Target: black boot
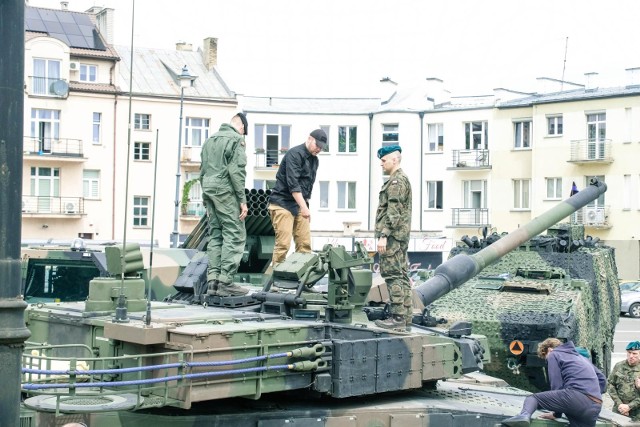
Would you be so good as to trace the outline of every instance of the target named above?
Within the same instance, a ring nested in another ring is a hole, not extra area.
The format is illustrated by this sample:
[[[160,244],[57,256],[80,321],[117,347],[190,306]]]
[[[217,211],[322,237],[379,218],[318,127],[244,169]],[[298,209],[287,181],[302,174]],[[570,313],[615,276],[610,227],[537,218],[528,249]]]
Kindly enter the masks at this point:
[[[502,423],[503,426],[512,427],[528,427],[530,424],[530,415],[526,414],[519,414],[519,415],[503,420]]]
[[[209,280],[207,283],[207,290],[206,294],[209,296],[213,296],[217,294],[219,284],[218,280]]]

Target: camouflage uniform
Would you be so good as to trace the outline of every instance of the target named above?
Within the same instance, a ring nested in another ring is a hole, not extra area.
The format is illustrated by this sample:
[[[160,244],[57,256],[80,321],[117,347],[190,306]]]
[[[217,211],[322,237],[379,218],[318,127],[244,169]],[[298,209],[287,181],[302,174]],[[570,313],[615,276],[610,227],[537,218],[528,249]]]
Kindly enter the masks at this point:
[[[246,231],[244,222],[239,219],[241,203],[246,203],[245,188],[246,167],[247,161],[244,138],[230,124],[222,124],[218,132],[208,139],[203,146],[201,154],[201,164],[200,179],[202,184],[203,200],[206,207],[209,220],[209,241],[207,251],[209,261],[207,275],[207,280],[218,280],[222,283],[231,283],[242,259],[246,238]]]
[[[608,384],[607,391],[614,402],[613,411],[617,413],[619,404],[624,403],[630,406],[630,417],[635,421],[640,421],[640,391],[636,389],[634,382],[635,378],[640,377],[640,364],[631,367],[626,360],[616,363],[608,378]]]
[[[412,295],[410,282],[408,274],[408,262],[407,253],[411,227],[412,198],[411,185],[406,174],[399,167],[383,186],[379,194],[379,203],[377,211],[375,229],[377,238],[383,235],[387,235],[387,244],[385,253],[380,255],[380,272],[387,285],[390,297],[391,305],[390,310],[391,314],[404,316],[407,321],[411,321],[412,311]]]

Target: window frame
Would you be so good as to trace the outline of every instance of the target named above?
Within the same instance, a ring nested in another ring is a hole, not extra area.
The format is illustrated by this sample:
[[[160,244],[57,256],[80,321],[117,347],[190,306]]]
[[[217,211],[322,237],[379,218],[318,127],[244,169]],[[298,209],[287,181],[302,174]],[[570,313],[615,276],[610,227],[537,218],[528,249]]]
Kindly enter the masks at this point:
[[[357,126],[351,125],[342,125],[338,127],[338,153],[343,154],[353,154],[357,153]],[[354,141],[351,141],[353,137]]]
[[[143,131],[151,131],[151,114],[145,113],[134,113],[134,130]]]
[[[433,153],[437,153],[444,152],[444,123],[427,123],[427,152]]]
[[[318,191],[319,195],[319,203],[318,201],[319,210],[330,210],[330,181],[319,181]],[[325,202],[325,206],[323,206],[323,201]]]
[[[513,121],[513,130],[514,134],[513,147],[514,150],[529,150],[532,148],[533,134],[533,124],[531,119],[524,119],[520,120]]]
[[[132,211],[132,223],[134,228],[149,228],[149,210],[151,205],[150,200],[150,196],[141,196],[133,196]],[[147,202],[145,204],[135,203],[143,200]],[[145,223],[135,223],[140,221]]]
[[[562,200],[562,177],[545,177],[545,192],[546,196],[545,200]],[[550,184],[552,182],[553,194],[550,195]]]
[[[134,141],[133,156],[133,161],[145,161],[143,162],[151,161],[151,143],[143,141]],[[145,150],[147,159],[144,156]],[[142,145],[146,146],[146,150],[144,146]]]
[[[185,146],[201,147],[204,143],[209,137],[210,129],[210,119],[202,117],[186,117],[185,120],[184,138],[184,142]],[[194,135],[198,130],[205,137],[201,137],[198,143],[194,143],[195,139]],[[194,120],[202,120],[204,124],[196,126],[190,123]]]
[[[100,169],[83,169],[83,198],[90,200],[100,200]],[[93,177],[86,176],[87,172],[95,172],[97,176]],[[95,194],[94,196],[93,191],[95,187]]]
[[[341,211],[353,211],[357,210],[357,181],[336,181],[337,193],[337,204],[336,210]],[[349,207],[349,203],[352,199],[353,203],[353,207]],[[343,186],[342,193],[343,197],[341,201],[341,186]]]
[[[382,129],[382,142],[381,147],[396,145],[400,145],[399,128],[399,123],[381,123]]]
[[[437,181],[439,180],[432,181],[428,180],[425,182],[426,194],[426,206],[425,210],[434,211],[442,211],[444,206],[443,201],[443,181]],[[435,197],[430,197],[432,192],[435,192]]]
[[[98,81],[98,68],[96,65],[90,64],[81,63],[80,66],[79,74],[78,78],[80,82],[95,83]],[[84,73],[84,78],[82,77]]]
[[[488,121],[472,121],[464,123],[465,143],[465,150],[485,150],[489,149],[488,126]],[[476,147],[474,135],[480,135],[480,143]],[[480,130],[474,130],[475,125],[480,125]]]
[[[102,140],[101,138],[102,122],[102,112],[92,112],[92,143],[95,145],[100,145]],[[97,120],[95,119],[97,114]]]
[[[555,137],[563,135],[563,114],[555,114],[546,116],[547,124],[547,136]],[[551,132],[552,128],[552,121],[553,123],[553,132]]]
[[[520,178],[518,179],[512,179],[512,183],[513,205],[512,209],[518,211],[531,211],[531,178]],[[526,184],[526,188],[525,188],[524,184]]]

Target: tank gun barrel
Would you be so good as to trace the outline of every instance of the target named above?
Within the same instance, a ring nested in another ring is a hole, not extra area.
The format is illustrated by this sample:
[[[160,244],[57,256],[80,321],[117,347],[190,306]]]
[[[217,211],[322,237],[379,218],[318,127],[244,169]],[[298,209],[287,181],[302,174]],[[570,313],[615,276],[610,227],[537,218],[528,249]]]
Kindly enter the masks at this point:
[[[592,179],[588,187],[560,203],[523,226],[496,241],[473,255],[459,254],[437,267],[434,276],[415,289],[426,307],[433,302],[478,274],[486,267],[492,264],[509,252],[517,248],[524,243],[596,199],[607,190],[606,184],[596,179]]]

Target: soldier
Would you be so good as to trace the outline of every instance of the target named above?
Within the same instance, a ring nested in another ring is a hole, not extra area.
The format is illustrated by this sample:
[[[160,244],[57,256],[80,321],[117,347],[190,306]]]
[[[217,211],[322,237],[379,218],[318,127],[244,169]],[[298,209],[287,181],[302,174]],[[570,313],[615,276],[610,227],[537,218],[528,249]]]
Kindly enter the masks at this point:
[[[247,120],[243,113],[239,113],[232,117],[230,124],[222,124],[218,132],[208,139],[202,147],[200,178],[202,186],[204,204],[207,210],[209,230],[207,284],[207,295],[236,296],[247,294],[249,290],[233,283],[233,277],[239,266],[243,254],[246,238],[244,220],[248,212],[245,191],[246,166],[247,162],[244,135],[247,135]]]
[[[375,324],[380,327],[390,329],[406,330],[412,319],[412,294],[410,280],[408,274],[408,262],[407,253],[411,227],[412,199],[411,185],[408,178],[400,167],[402,150],[400,146],[395,145],[379,148],[377,155],[380,160],[384,174],[389,175],[388,181],[384,183],[379,194],[379,203],[376,216],[375,233],[378,239],[377,248],[379,254],[380,272],[386,283],[390,298],[390,318],[383,320],[376,320]]]
[[[632,418],[635,421],[640,421],[640,393],[637,388],[640,388],[640,341],[633,341],[628,344],[626,348],[626,360],[617,363],[612,370],[608,378],[608,386],[607,391],[614,402],[613,411]]]
[[[310,133],[306,142],[288,150],[283,159],[276,175],[276,183],[270,195],[269,211],[276,237],[275,246],[273,252],[273,266],[285,260],[293,236],[296,252],[311,252],[310,216],[309,201],[314,183],[319,162],[317,156],[327,144],[327,134],[321,129],[316,129]]]
[[[548,362],[547,369],[551,390],[532,394],[525,399],[521,413],[517,416],[501,421],[503,425],[510,427],[520,427],[529,426],[532,414],[538,409],[544,409],[554,412],[544,413],[540,418],[552,420],[566,414],[572,427],[594,427],[602,406],[602,394],[605,390],[606,380],[603,374],[588,360],[577,352],[573,342],[569,341],[563,344],[558,338],[548,338],[538,345],[538,356]]]

